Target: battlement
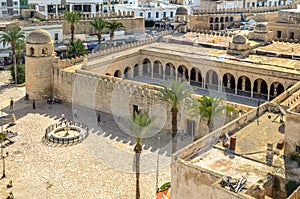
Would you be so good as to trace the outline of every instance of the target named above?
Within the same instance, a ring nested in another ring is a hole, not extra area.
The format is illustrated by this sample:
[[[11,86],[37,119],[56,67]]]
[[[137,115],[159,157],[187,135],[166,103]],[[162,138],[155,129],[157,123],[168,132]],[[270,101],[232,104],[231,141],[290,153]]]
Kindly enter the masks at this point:
[[[170,34],[171,31],[163,31],[165,32],[161,32],[158,37],[149,38],[144,40],[137,41],[127,44],[121,46],[111,47],[113,48],[104,49],[100,51],[89,54],[87,58],[88,58],[89,62],[91,60],[93,60],[99,57],[115,53],[119,52],[133,48],[141,46],[152,43],[156,42],[159,37],[164,36]]]
[[[70,59],[58,59],[58,64],[59,68],[65,68],[81,63],[83,63],[86,58],[86,56],[79,56],[81,57],[77,57]]]
[[[95,18],[109,19],[114,18],[134,18],[134,12],[129,12],[122,11],[124,12],[119,11],[118,13],[105,13],[87,14],[83,14],[82,17],[83,20],[91,20]],[[61,20],[65,19],[62,17],[65,15],[61,14],[56,15],[52,14],[48,14],[48,19],[51,20]]]
[[[262,7],[248,8],[237,8],[219,9],[212,9],[196,10],[194,11],[194,15],[198,15],[213,14],[230,14],[249,13],[253,13],[268,12],[272,12],[285,9],[290,9],[295,8],[295,6],[287,5],[283,5],[281,6]]]

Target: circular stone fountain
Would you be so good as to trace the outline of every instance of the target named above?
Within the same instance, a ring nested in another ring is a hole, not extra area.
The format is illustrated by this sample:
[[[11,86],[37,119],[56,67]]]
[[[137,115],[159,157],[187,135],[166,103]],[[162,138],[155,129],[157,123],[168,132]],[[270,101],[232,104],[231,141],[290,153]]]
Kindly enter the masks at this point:
[[[50,133],[46,133],[46,135],[48,139],[49,140],[56,143],[63,143],[61,144],[68,143],[72,143],[81,141],[88,136],[88,132],[87,128],[82,128],[81,126],[67,122],[63,122],[51,131],[50,132],[48,131],[47,130],[45,131]]]

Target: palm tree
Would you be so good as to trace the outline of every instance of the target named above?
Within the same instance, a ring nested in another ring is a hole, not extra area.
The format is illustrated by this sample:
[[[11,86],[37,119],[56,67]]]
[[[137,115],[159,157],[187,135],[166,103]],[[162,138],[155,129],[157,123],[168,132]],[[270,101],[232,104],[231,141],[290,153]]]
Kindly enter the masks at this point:
[[[25,35],[23,31],[22,33],[20,28],[12,28],[10,29],[4,30],[4,31],[0,33],[0,42],[3,42],[4,45],[10,44],[11,45],[12,53],[13,62],[14,66],[15,76],[15,82],[17,85],[17,74],[16,57],[16,43],[17,43],[25,38]]]
[[[77,22],[81,19],[81,13],[77,12],[73,12],[65,11],[64,14],[64,18],[67,22],[71,24],[71,44],[73,44],[74,38],[75,26]]]
[[[118,22],[114,20],[114,21],[109,22],[107,23],[107,27],[110,31],[110,48],[112,45],[112,41],[114,37],[114,33],[117,29],[124,28],[124,25],[120,22]]]
[[[21,62],[21,57],[22,53],[24,53],[26,48],[25,41],[26,40],[18,40],[16,43],[16,61],[18,66]]]
[[[185,99],[191,95],[194,89],[191,87],[188,88],[188,82],[184,82],[180,84],[175,81],[171,81],[171,86],[170,88],[164,85],[160,88],[156,89],[160,91],[161,92],[157,95],[161,100],[166,102],[171,105],[172,121],[172,153],[176,152],[177,144],[177,130],[178,132],[177,125],[177,119],[180,105],[184,102]]]
[[[221,98],[214,98],[213,96],[207,97],[208,96],[203,96],[200,98],[194,99],[193,103],[188,108],[191,112],[192,117],[196,117],[200,116],[200,123],[205,117],[207,120],[207,124],[210,133],[213,129],[213,119],[219,116],[223,116],[226,115],[225,111],[234,112],[235,110],[233,107],[224,105],[222,104],[224,100]]]
[[[69,58],[74,58],[80,56],[86,55],[87,54],[87,50],[82,41],[80,40],[78,40],[74,43],[69,45],[68,49],[68,53],[67,53]]]
[[[91,24],[94,28],[95,29],[98,40],[99,48],[100,46],[102,37],[101,34],[103,30],[107,25],[107,22],[103,20],[100,18],[95,18],[94,20],[90,22],[90,26]]]
[[[152,136],[156,134],[156,130],[155,125],[155,119],[151,119],[146,111],[141,111],[137,112],[134,112],[133,116],[129,117],[122,118],[119,120],[117,120],[119,126],[123,131],[136,137],[136,144],[134,148],[135,156],[136,179],[136,199],[140,199],[140,156],[142,152],[142,138]]]

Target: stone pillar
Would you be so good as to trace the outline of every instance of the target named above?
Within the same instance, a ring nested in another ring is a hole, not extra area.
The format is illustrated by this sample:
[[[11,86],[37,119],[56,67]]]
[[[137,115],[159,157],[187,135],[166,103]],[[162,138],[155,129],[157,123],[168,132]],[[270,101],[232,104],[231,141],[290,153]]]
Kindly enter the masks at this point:
[[[261,88],[262,80],[261,79],[257,79],[257,93],[260,94],[261,92]]]
[[[133,69],[131,69],[127,72],[128,74],[128,78],[134,78],[134,74]]]
[[[154,65],[155,64],[151,63],[151,79],[153,79],[153,73]]]
[[[232,87],[230,87],[231,85],[231,74],[226,74],[227,78],[227,86],[225,87],[230,88]]]
[[[143,64],[139,64],[138,67],[138,76],[143,76]]]
[[[178,72],[176,68],[175,70],[175,81],[179,80],[178,79]]]
[[[254,83],[251,83],[251,98],[253,98],[253,91]]]
[[[185,79],[186,75],[186,69],[184,69],[182,75],[182,79]]]
[[[204,78],[202,78],[202,88],[205,88],[206,84],[206,79]]]
[[[199,74],[196,70],[195,73],[196,71],[195,77],[195,81],[198,82],[199,82]]]
[[[235,91],[235,95],[237,95],[237,92],[238,88],[236,84]]]
[[[218,91],[221,91],[222,89],[222,80],[220,80],[222,79],[218,80]]]
[[[242,91],[245,91],[246,83],[246,77],[244,76],[242,76]],[[251,88],[251,90],[252,90],[252,89]]]
[[[209,71],[209,84],[212,84],[213,76],[213,72],[211,71]]]
[[[147,71],[147,75],[151,76],[151,63],[147,63],[146,66]]]
[[[162,65],[162,71],[163,75],[162,73],[163,77],[163,80],[165,80],[165,74],[166,66],[164,65]]]
[[[277,90],[279,83],[277,82],[273,84],[274,86],[274,97],[276,97],[278,93],[277,94]],[[270,91],[270,88],[269,89]]]

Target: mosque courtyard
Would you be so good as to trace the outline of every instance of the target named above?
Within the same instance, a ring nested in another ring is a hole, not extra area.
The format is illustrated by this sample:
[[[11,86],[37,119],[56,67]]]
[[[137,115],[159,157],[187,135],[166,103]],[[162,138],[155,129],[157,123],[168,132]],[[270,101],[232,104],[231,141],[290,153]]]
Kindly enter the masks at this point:
[[[86,110],[82,107],[77,107],[78,121],[87,124],[90,130],[89,136],[82,143],[60,145],[52,143],[44,139],[45,130],[49,125],[57,123],[62,113],[70,120],[74,120],[72,113],[72,104],[67,103],[48,105],[45,100],[36,102],[36,109],[33,109],[31,101],[24,101],[25,87],[15,87],[8,85],[9,73],[0,70],[0,105],[3,115],[16,114],[16,125],[8,128],[7,124],[3,125],[4,130],[8,130],[19,134],[11,139],[14,143],[9,145],[6,140],[3,150],[4,154],[9,153],[5,160],[5,178],[0,180],[0,192],[1,198],[6,198],[11,191],[15,198],[33,199],[50,198],[48,199],[65,198],[79,199],[90,198],[113,199],[129,199],[135,197],[135,184],[136,180],[134,150],[135,138],[123,133],[116,125],[112,116],[101,112],[102,126],[97,125],[95,111]],[[141,174],[140,178],[141,198],[154,198],[157,184],[160,185],[171,180],[170,167],[170,135],[166,133],[144,140],[144,146],[141,158]],[[10,110],[9,103],[12,98],[15,106]],[[3,169],[3,163],[1,158],[0,169],[0,176]],[[12,180],[12,188],[6,188],[10,180]],[[157,163],[159,163],[159,170],[157,173]],[[6,121],[11,122],[10,116]],[[180,143],[184,146],[188,143]],[[156,177],[158,173],[158,182]]]

